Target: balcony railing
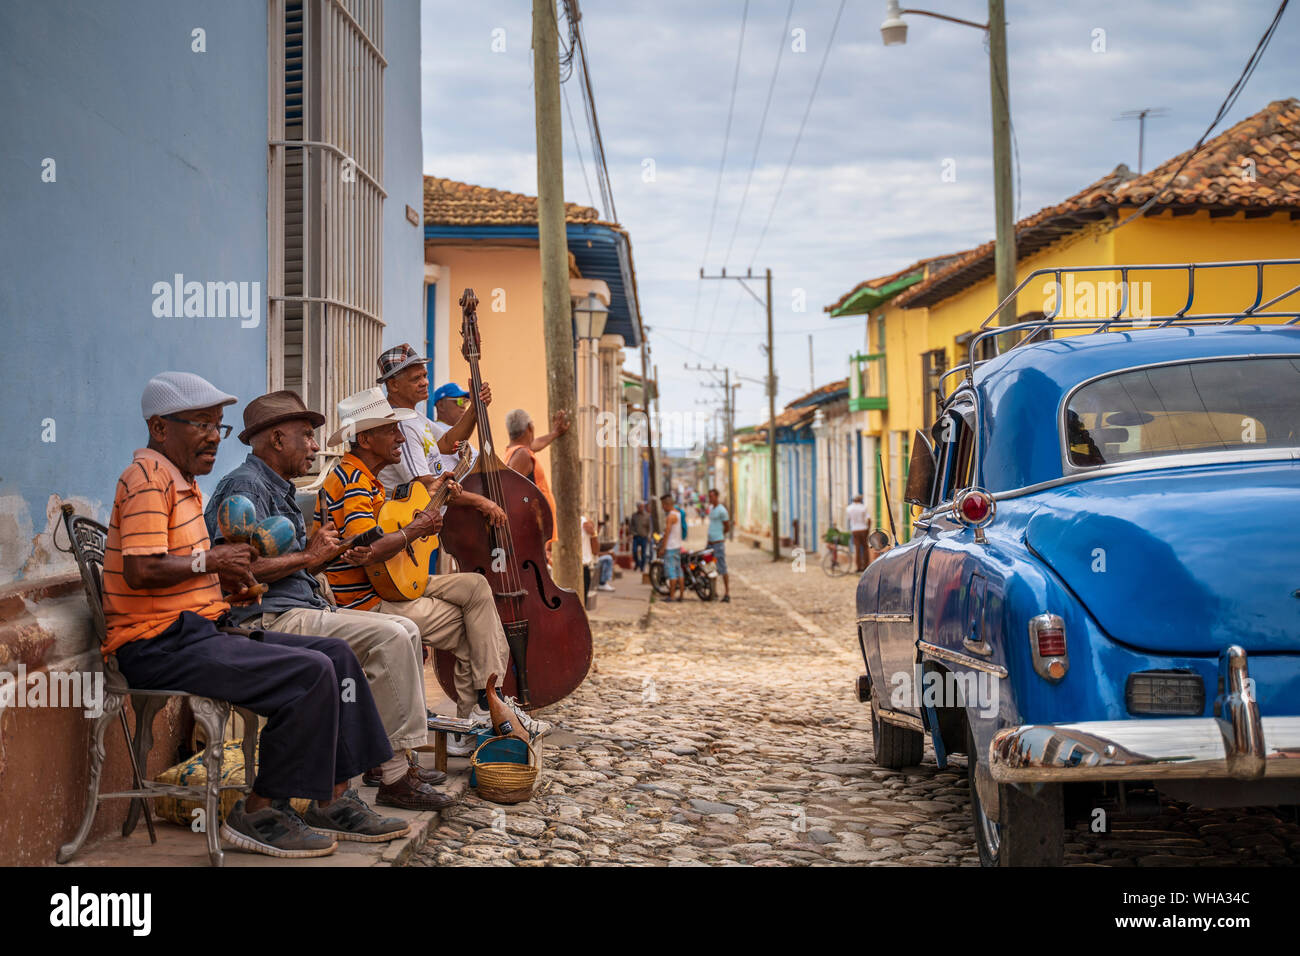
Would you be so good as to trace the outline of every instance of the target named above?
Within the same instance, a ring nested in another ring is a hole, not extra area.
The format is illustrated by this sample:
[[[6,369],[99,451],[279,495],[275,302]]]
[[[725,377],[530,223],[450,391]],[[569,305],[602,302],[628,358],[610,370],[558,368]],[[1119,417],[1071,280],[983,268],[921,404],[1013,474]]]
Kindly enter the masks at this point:
[[[850,357],[849,390],[849,411],[857,411],[871,409],[886,409],[888,405],[885,372],[885,352],[869,354],[856,353]]]

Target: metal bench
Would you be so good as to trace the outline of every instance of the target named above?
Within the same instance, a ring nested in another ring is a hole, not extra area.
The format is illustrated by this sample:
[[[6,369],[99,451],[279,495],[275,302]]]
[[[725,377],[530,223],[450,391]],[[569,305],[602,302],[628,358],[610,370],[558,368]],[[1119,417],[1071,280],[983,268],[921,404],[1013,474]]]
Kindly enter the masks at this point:
[[[149,800],[162,795],[202,802],[206,809],[204,824],[210,861],[215,867],[224,864],[219,838],[219,799],[221,791],[234,789],[249,793],[255,770],[258,716],[243,707],[232,707],[244,723],[243,751],[246,783],[242,785],[221,785],[221,772],[225,727],[232,711],[231,703],[170,689],[142,689],[129,687],[112,654],[104,660],[104,695],[102,711],[90,729],[90,773],[85,811],[75,838],[60,847],[56,858],[59,863],[69,863],[80,850],[91,830],[101,800],[123,798],[132,800],[122,831],[124,838],[133,832],[143,811],[152,844],[157,840]],[[196,721],[205,733],[204,765],[207,777],[204,785],[184,786],[146,780],[141,776],[153,743],[152,720],[172,697],[188,698]],[[102,571],[108,529],[88,517],[76,515],[72,505],[63,504],[61,515],[70,540],[70,551],[77,561],[100,647],[106,641],[107,635],[102,599]],[[105,735],[113,720],[120,721],[131,763],[133,789],[101,794],[100,783],[106,753]],[[131,733],[124,706],[128,696],[136,713],[136,733]]]

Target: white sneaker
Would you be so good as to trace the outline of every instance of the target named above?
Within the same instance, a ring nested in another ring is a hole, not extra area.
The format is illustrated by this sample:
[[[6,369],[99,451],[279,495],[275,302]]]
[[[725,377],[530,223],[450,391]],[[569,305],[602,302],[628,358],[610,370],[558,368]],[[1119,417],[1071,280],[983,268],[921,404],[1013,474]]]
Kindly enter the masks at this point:
[[[492,722],[490,713],[476,704],[468,715],[466,719],[471,720],[476,726],[484,728],[486,730],[492,730]]]
[[[530,716],[519,704],[515,697],[504,697],[504,701],[507,706],[515,715],[520,725],[530,736],[533,742],[547,735],[553,730],[553,726],[550,722]]]
[[[448,733],[447,738],[447,755],[452,756],[470,756],[478,748],[478,736],[473,734],[462,734]]]
[[[598,586],[597,590],[602,591],[608,592],[612,592],[616,590],[615,587],[609,584],[603,584]]]

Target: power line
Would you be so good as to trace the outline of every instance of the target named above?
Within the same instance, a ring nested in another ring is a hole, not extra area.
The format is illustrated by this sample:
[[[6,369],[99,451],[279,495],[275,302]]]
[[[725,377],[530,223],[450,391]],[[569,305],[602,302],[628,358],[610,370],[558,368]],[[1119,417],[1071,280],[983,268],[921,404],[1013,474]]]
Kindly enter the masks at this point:
[[[766,121],[779,72],[779,67],[789,36],[789,25],[795,0],[790,0],[782,33],[782,37],[770,82],[768,91],[761,117],[756,141],[738,211],[735,225],[726,252],[723,257],[724,262],[729,260],[743,215],[744,209],[764,134]]]
[[[585,44],[585,37],[581,22],[581,13],[578,6],[578,0],[563,0],[567,18],[580,63],[584,106],[587,117],[595,167],[606,218],[614,222],[618,221],[612,193],[605,152],[597,115]]]
[[[729,260],[741,222],[763,138],[766,123],[779,71],[780,62],[789,39],[789,26],[795,0],[790,0],[788,7],[780,43],[760,121],[754,149],[737,213],[736,221],[723,258],[724,263]],[[703,344],[706,348],[716,317],[716,299],[715,307],[704,335]]]
[[[1228,92],[1209,125],[1181,163],[1161,188],[1130,216],[1110,227],[1109,231],[1113,231],[1145,213],[1169,188],[1203,146],[1210,134],[1232,108],[1245,88],[1268,46],[1290,0],[1282,0],[1271,22],[1257,44],[1241,73]]]
[[[828,39],[801,122],[786,165],[784,169],[769,213],[760,233],[758,241],[748,263],[752,265],[762,244],[775,212],[808,120],[833,43],[836,32],[847,0],[841,0]]]
[[[724,140],[706,237],[706,242],[700,268],[706,264],[714,227],[728,149],[730,132],[734,114],[734,108],[746,25],[749,0],[745,0],[744,5],[732,85],[724,134]],[[698,309],[703,285],[696,285],[697,292],[692,312],[691,326],[694,327],[698,317]],[[721,286],[717,293],[721,294]]]
[[[562,82],[561,87],[564,99],[565,112],[568,117],[582,173],[583,184],[586,188],[590,205],[594,207],[596,205],[587,172],[578,134],[567,95],[567,87]]]

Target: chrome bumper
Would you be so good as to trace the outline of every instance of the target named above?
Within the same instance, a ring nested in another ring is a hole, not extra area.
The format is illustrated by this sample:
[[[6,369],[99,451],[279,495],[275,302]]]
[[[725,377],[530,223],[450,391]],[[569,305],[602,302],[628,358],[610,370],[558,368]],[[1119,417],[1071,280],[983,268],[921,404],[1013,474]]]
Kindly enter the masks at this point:
[[[990,776],[999,783],[1044,782],[1165,778],[1257,780],[1263,778],[1300,777],[1300,716],[1261,717],[1244,650],[1234,645],[1225,650],[1220,664],[1227,693],[1220,703],[1221,718],[1183,718],[1141,719],[1019,726],[998,731],[989,747]]]

